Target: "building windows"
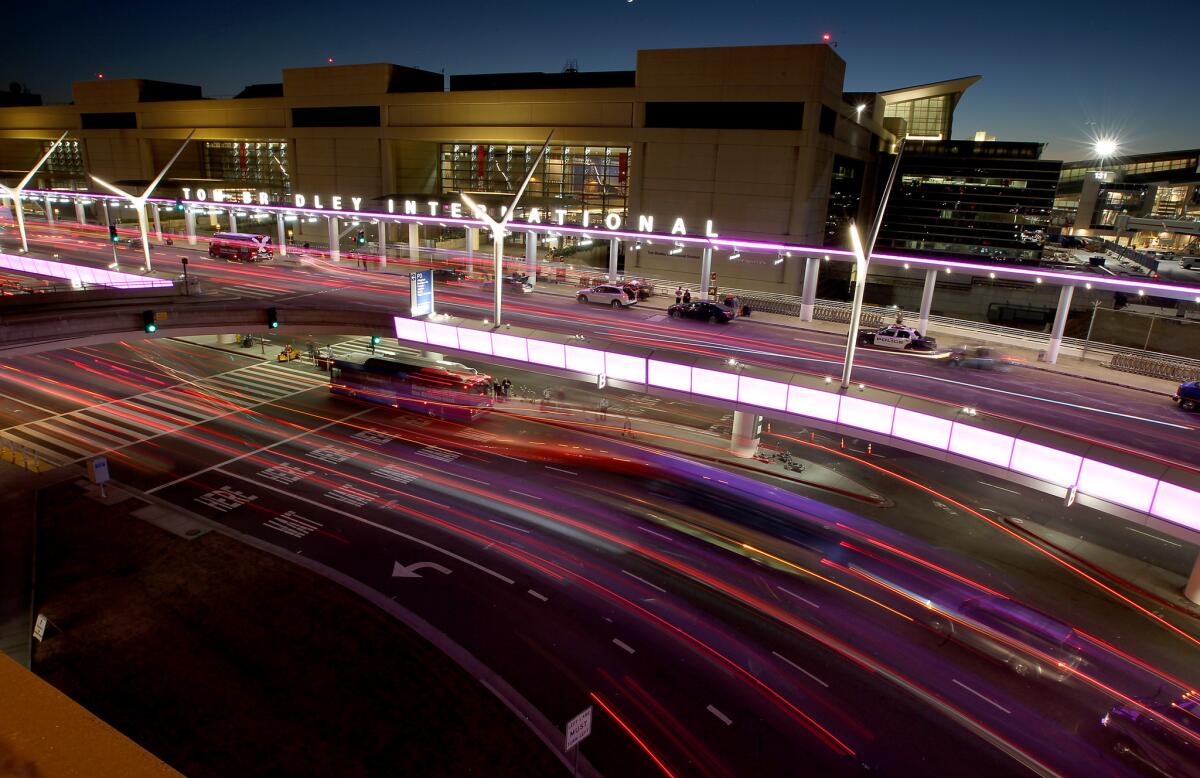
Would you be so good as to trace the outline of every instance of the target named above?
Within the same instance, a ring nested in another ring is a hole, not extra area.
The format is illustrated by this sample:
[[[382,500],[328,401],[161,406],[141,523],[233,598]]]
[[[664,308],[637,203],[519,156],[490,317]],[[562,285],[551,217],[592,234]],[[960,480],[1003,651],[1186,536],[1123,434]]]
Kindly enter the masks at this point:
[[[584,208],[596,216],[615,212],[621,214],[623,222],[627,217],[628,181],[630,148],[605,146],[550,146],[539,170],[532,177],[522,205],[550,210],[562,208],[568,211],[568,220],[578,223]],[[515,192],[529,171],[541,147],[528,145],[441,144],[441,190],[443,194],[458,192]]]
[[[292,193],[287,141],[278,140],[266,141],[203,141],[204,170],[207,177],[222,182],[228,193],[235,193],[240,188],[256,191],[270,191],[273,196],[288,195]]]
[[[948,103],[949,95],[939,95],[937,96],[886,104],[884,116],[902,118],[907,122],[906,135],[935,140],[947,139],[949,132],[949,119],[950,111]]]
[[[862,195],[864,162],[837,155],[834,159],[829,191],[824,241],[825,246],[849,247],[848,229],[850,221],[857,217]]]
[[[81,145],[79,140],[64,139],[57,147],[44,164],[43,170],[55,178],[85,178],[85,173]],[[43,153],[49,149],[54,142],[46,141],[43,145]]]

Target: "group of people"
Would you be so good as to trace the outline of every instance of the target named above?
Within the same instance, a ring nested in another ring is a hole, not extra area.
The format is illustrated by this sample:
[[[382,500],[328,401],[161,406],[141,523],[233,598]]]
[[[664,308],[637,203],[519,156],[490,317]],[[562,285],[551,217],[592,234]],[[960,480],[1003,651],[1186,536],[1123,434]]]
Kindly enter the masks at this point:
[[[506,378],[498,382],[493,382],[493,388],[496,396],[506,398],[510,397],[512,388],[512,383],[510,379]]]
[[[685,289],[680,286],[676,290],[675,294],[676,304],[687,303],[691,303],[691,294],[690,289]]]
[[[732,310],[737,311],[740,316],[749,316],[751,312],[749,304],[742,304],[739,297],[729,295],[725,295],[722,299],[722,304],[726,307]],[[676,304],[686,303],[690,303],[692,298],[690,290],[678,285],[675,294]]]

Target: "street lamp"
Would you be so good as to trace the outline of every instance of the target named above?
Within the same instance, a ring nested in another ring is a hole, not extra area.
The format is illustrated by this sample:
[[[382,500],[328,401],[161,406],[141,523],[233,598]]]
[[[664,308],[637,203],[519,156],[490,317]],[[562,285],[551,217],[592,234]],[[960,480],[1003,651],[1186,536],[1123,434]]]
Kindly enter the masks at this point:
[[[460,192],[460,197],[474,215],[484,221],[492,231],[494,251],[494,322],[498,328],[501,323],[503,256],[503,238],[506,226],[516,213],[516,208],[543,157],[546,153],[553,134],[551,131],[524,180],[499,221],[492,218],[484,208],[478,207],[466,193]]]
[[[1093,146],[1093,150],[1096,155],[1102,162],[1116,155],[1119,149],[1119,143],[1117,139],[1110,137],[1102,137],[1095,140]]]
[[[16,220],[23,254],[29,251],[21,201],[21,194],[23,190],[37,172],[59,146],[67,135],[68,131],[65,132],[55,141],[36,164],[15,187],[8,187],[0,184],[0,188],[6,197],[11,199]]]

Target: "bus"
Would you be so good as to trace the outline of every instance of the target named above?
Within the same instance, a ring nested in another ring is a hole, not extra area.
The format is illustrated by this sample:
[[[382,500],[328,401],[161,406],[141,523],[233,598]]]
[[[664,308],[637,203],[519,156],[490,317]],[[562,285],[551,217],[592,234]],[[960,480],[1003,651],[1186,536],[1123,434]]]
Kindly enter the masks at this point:
[[[330,368],[330,393],[403,409],[439,418],[469,422],[495,405],[492,377],[460,364],[416,357],[400,359],[369,358],[363,364],[335,359]]]
[[[272,259],[273,253],[270,236],[251,234],[220,232],[214,235],[210,243],[208,252],[210,257],[252,262]]]

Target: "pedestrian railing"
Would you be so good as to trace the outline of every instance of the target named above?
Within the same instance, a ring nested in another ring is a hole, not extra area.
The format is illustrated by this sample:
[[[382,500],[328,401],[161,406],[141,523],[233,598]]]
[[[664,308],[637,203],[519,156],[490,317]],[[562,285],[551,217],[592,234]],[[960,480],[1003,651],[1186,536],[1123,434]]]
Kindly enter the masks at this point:
[[[1113,354],[1109,367],[1120,371],[1180,382],[1200,380],[1200,368],[1190,366],[1174,361],[1129,353]]]

